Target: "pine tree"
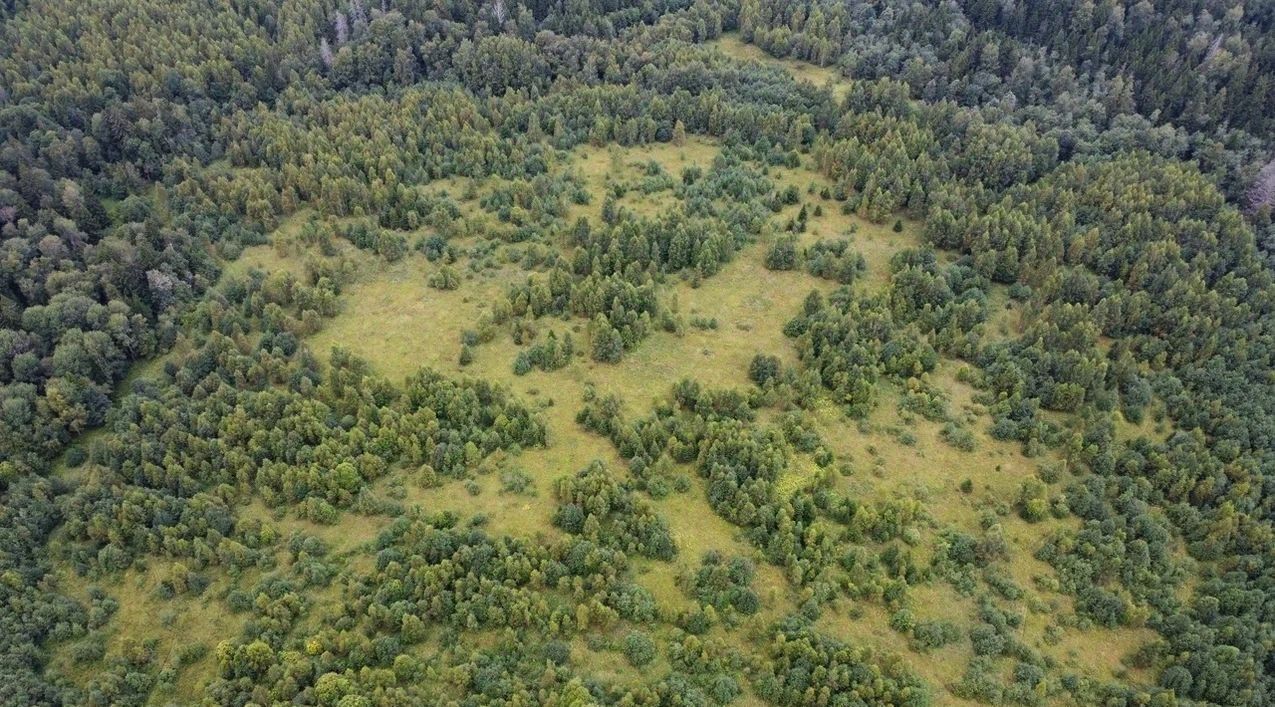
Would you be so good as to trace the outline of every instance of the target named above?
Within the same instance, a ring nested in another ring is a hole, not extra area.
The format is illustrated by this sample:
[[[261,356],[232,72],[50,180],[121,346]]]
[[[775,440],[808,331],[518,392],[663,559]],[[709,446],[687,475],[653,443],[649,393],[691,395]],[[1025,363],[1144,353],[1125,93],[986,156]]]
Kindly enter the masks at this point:
[[[610,363],[615,363],[620,361],[623,355],[623,341],[620,334],[603,314],[599,313],[594,320],[592,328],[592,358],[596,361]]]

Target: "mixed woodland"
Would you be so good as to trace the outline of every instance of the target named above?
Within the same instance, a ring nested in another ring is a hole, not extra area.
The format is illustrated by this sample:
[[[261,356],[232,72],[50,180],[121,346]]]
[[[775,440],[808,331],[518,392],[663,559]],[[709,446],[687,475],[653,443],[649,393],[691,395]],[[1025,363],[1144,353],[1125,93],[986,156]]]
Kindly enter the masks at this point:
[[[11,705],[894,705],[1267,705],[1275,699],[1275,4],[1246,0],[794,0],[379,0],[8,0],[0,3],[0,704]]]

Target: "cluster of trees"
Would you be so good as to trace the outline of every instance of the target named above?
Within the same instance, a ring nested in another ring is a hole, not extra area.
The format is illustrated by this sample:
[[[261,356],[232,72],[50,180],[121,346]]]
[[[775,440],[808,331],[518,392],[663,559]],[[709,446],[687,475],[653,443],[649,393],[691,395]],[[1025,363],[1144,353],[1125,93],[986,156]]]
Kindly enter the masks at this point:
[[[807,272],[820,278],[844,285],[852,284],[867,268],[867,263],[859,252],[851,248],[848,239],[840,238],[830,241],[820,239],[806,248],[798,247],[797,237],[785,236],[777,239],[766,253],[766,268],[773,270],[795,270],[804,266]]]
[[[662,704],[676,696],[703,704],[730,704],[742,694],[743,657],[723,642],[675,629],[664,638],[628,626],[650,626],[657,621],[657,605],[649,592],[630,582],[625,554],[580,536],[550,543],[487,535],[483,530],[461,525],[452,513],[416,513],[397,519],[375,540],[376,565],[343,579],[340,601],[333,614],[320,623],[302,621],[318,611],[304,600],[296,580],[276,572],[247,591],[232,590],[230,602],[254,613],[239,637],[220,644],[215,651],[218,673],[206,692],[220,703],[269,698],[335,704],[343,700],[402,701],[441,705],[453,699],[456,691],[498,701],[537,699],[550,702]],[[634,666],[647,666],[663,651],[669,670],[636,685],[620,686],[593,679],[581,680],[569,641],[577,635],[622,635],[613,644]],[[801,665],[775,664],[768,673],[789,683],[800,679]],[[578,491],[583,480],[606,472],[595,466],[561,483]],[[471,632],[486,630],[495,640],[470,640]],[[442,648],[427,658],[419,647],[436,643]]]
[[[516,179],[507,184],[497,186],[482,196],[480,204],[483,209],[494,214],[502,221],[519,228],[549,226],[566,217],[568,202],[580,205],[587,204],[592,197],[577,176],[572,172],[539,174],[529,179]],[[513,240],[525,240],[526,236],[516,235]]]
[[[553,315],[590,318],[590,356],[596,361],[615,363],[657,328],[674,330],[681,326],[660,300],[658,284],[672,274],[696,280],[713,275],[762,229],[767,211],[754,200],[774,192],[769,180],[735,154],[719,156],[708,171],[689,175],[676,189],[682,207],[657,218],[646,218],[616,205],[609,195],[602,207],[602,224],[595,226],[585,218],[579,218],[566,236],[573,250],[569,258],[553,257],[547,272],[531,274],[525,282],[509,288],[507,302],[497,305],[490,326],[510,322],[516,332],[525,321]],[[527,351],[528,364],[549,368],[535,363]],[[566,360],[545,355],[550,361]]]
[[[712,276],[746,241],[747,233],[732,230],[719,220],[692,216],[683,213],[673,212],[656,219],[631,216],[629,211],[616,212],[600,229],[590,228],[587,221],[578,221],[572,240],[577,249],[572,258],[572,271],[576,276],[601,275],[626,275],[632,277],[655,277],[659,275],[694,270],[702,277]]]
[[[663,560],[670,560],[678,551],[669,533],[666,523],[645,504],[627,484],[616,481],[600,460],[594,462],[574,476],[560,479],[553,490],[560,504],[553,518],[554,525],[598,544],[613,546],[625,552]]]
[[[1267,327],[1272,280],[1251,228],[1210,181],[1194,169],[1142,152],[1095,161],[1066,163],[1033,183],[983,197],[971,210],[942,198],[926,226],[935,243],[968,252],[983,277],[1014,283],[1027,308],[1026,326],[1011,340],[985,346],[977,355],[997,436],[1026,441],[1029,450],[1050,443],[1095,476],[1074,483],[1065,504],[1087,524],[1040,550],[1059,571],[1066,589],[1077,594],[1077,611],[1101,624],[1121,625],[1144,621],[1160,630],[1169,645],[1147,660],[1160,669],[1161,682],[1184,696],[1214,702],[1261,703],[1271,688],[1258,644],[1273,628],[1244,602],[1228,602],[1229,612],[1213,610],[1220,593],[1262,593],[1271,586],[1270,561],[1263,556],[1273,517],[1261,499],[1272,436],[1271,391],[1262,353],[1272,345]],[[1156,399],[1177,428],[1166,440],[1118,439],[1112,421],[1113,412],[1137,420]],[[1171,552],[1175,535],[1218,582],[1182,601],[1176,592],[1181,574]],[[1083,423],[1071,430],[1050,421],[1042,409],[1076,412]],[[1204,679],[1183,681],[1184,669]]]
[[[845,593],[860,599],[896,603],[904,602],[909,581],[920,582],[924,576],[894,544],[922,514],[916,501],[857,501],[818,487],[809,493],[791,494],[781,491],[780,479],[798,464],[811,463],[827,474],[837,462],[818,437],[795,416],[785,416],[773,424],[757,424],[755,408],[769,400],[764,391],[708,390],[689,380],[675,385],[671,401],[658,407],[652,415],[632,422],[622,419],[620,402],[611,396],[591,398],[576,419],[587,428],[611,439],[643,489],[656,496],[666,494],[675,463],[691,463],[707,484],[707,502],[719,516],[742,528],[767,561],[782,568],[791,584],[808,589],[807,607],[816,612],[821,604]],[[709,557],[697,576],[689,582],[690,591],[710,606],[725,601],[743,614],[751,604],[745,578],[751,575],[742,559],[723,565]]]
[[[560,340],[554,331],[550,331],[543,340],[537,342],[518,354],[513,365],[514,374],[521,375],[530,372],[533,368],[545,371],[551,371],[559,369],[570,363],[576,352],[574,340],[569,331]]]
[[[844,13],[828,6],[828,11],[819,3],[797,3],[786,5],[780,3],[745,0],[739,7],[738,25],[742,39],[756,45],[777,56],[790,56],[822,66],[837,62],[842,53],[842,44],[847,27],[842,26]]]
[[[832,394],[833,400],[854,415],[862,416],[870,409],[877,393],[877,381],[884,373],[902,380],[931,371],[938,362],[938,352],[914,329],[905,329],[896,324],[885,300],[881,297],[861,298],[848,288],[841,288],[827,298],[813,290],[803,305],[803,312],[785,326],[785,333],[796,339],[799,355],[804,365],[817,372],[819,380]]]
[[[863,416],[873,405],[878,379],[884,374],[900,383],[920,379],[937,365],[939,352],[956,355],[970,355],[979,350],[981,326],[987,316],[986,283],[965,261],[939,267],[932,251],[904,250],[892,257],[890,282],[885,292],[869,297],[843,286],[826,297],[813,290],[804,302],[802,312],[785,326],[785,333],[795,339],[801,361],[833,395],[834,400],[856,416]],[[946,417],[946,403],[929,393],[921,414],[934,420]],[[937,404],[934,413],[927,409]]]
[[[756,612],[760,606],[760,599],[750,586],[756,571],[753,565],[747,558],[736,556],[726,559],[716,551],[708,551],[702,559],[700,567],[690,579],[687,591],[702,604],[710,605],[720,613],[729,609],[744,615],[750,615]]]
[[[850,194],[876,190],[867,177],[892,178],[890,209],[924,206],[927,236],[935,245],[968,253],[963,280],[1005,282],[1026,304],[1026,327],[1007,342],[985,346],[960,338],[939,348],[980,364],[998,436],[1056,445],[1085,468],[1117,482],[1103,495],[1071,509],[1100,524],[1091,531],[1117,538],[1109,561],[1089,561],[1074,538],[1048,546],[1051,562],[1070,575],[1067,591],[1084,592],[1078,610],[1104,624],[1145,620],[1160,629],[1173,648],[1153,652],[1163,683],[1183,696],[1215,702],[1259,703],[1270,693],[1270,680],[1258,669],[1224,667],[1261,665],[1255,641],[1272,628],[1240,602],[1228,614],[1211,609],[1219,591],[1260,592],[1270,585],[1269,563],[1258,549],[1269,531],[1270,513],[1256,500],[1271,437],[1267,377],[1258,371],[1269,345],[1265,331],[1270,276],[1253,230],[1266,222],[1259,210],[1248,224],[1238,208],[1253,172],[1265,162],[1254,140],[1233,132],[1226,137],[1151,124],[1126,106],[1109,114],[1101,102],[1136,84],[1140,103],[1166,110],[1156,117],[1201,125],[1226,115],[1225,109],[1200,109],[1219,94],[1199,87],[1218,77],[1158,70],[1146,77],[1141,56],[1131,85],[1095,74],[1077,80],[1070,66],[1049,74],[1048,59],[1033,60],[1002,35],[999,52],[987,54],[995,33],[968,32],[961,42],[977,44],[992,76],[999,66],[1021,71],[1021,95],[1050,108],[1071,100],[1070,114],[1000,106],[1035,123],[990,120],[993,97],[952,93],[976,82],[978,74],[932,75],[951,64],[916,61],[888,69],[862,50],[844,65],[849,74],[865,77],[904,76],[905,84],[859,82],[845,99],[853,108],[828,141],[814,145],[821,168]],[[1093,573],[1123,567],[1126,553],[1153,559],[1166,550],[1160,533],[1147,535],[1147,505],[1161,506],[1196,558],[1219,566],[1205,572],[1226,579],[1181,605],[1166,600],[1177,579],[1149,581],[1144,559],[1130,559],[1129,569],[1143,579]],[[906,51],[965,51],[925,40],[937,12],[962,21],[955,5],[936,11],[914,5],[907,8],[865,7],[858,11],[876,18],[847,41]],[[1112,410],[1138,421],[1156,397],[1180,430],[1165,443],[1140,442],[1132,455],[1109,429]],[[1205,12],[1181,24],[1166,21],[1131,45],[1113,34],[1097,42],[1103,53],[1177,51],[1198,34],[1183,33],[1149,50],[1146,37],[1220,19]],[[1256,37],[1265,19],[1248,20],[1239,11],[1229,16],[1233,34],[1213,32],[1198,49],[1215,60]],[[752,16],[804,33],[808,10],[775,7]],[[1146,486],[1145,459],[1168,458],[1176,448],[1181,467]],[[1027,2],[1009,10],[976,10],[979,23],[1043,13]],[[1054,426],[1040,409],[1077,412],[1085,423],[1079,431]],[[953,99],[977,108],[907,102],[907,95]],[[860,165],[894,153],[894,169]],[[1180,7],[1138,8],[1138,12],[1171,16]],[[1034,93],[1044,75],[1061,94]],[[808,37],[791,41],[793,53],[817,44]],[[1049,44],[1079,47],[1054,30]],[[971,303],[967,321],[978,321],[984,305]],[[1184,680],[1185,673],[1210,675],[1200,681]],[[921,271],[905,276],[924,286]],[[1105,85],[1086,105],[1082,96]],[[887,46],[881,37],[908,38]],[[1023,20],[1015,33],[1032,33]]]
[[[408,245],[406,237],[402,234],[387,229],[370,226],[367,222],[360,221],[350,224],[338,225],[335,229],[335,235],[349,241],[356,247],[376,254],[391,262],[399,260],[408,253]]]
[[[262,598],[264,586],[253,590],[257,610],[272,620],[247,622],[242,635],[217,647],[218,676],[207,692],[221,702],[243,701],[262,695],[328,704],[359,699],[443,703],[457,689],[495,699],[512,699],[527,688],[534,694],[589,694],[571,674],[569,649],[559,643],[577,632],[622,621],[651,621],[655,605],[649,594],[624,579],[626,563],[623,553],[582,540],[551,544],[488,535],[481,530],[460,525],[453,514],[414,514],[397,519],[376,539],[376,565],[344,580],[341,600],[329,620],[302,628],[298,621],[310,611],[293,586],[275,584],[279,601],[290,598],[294,611],[280,611]],[[469,631],[494,630],[502,637],[498,649],[481,648],[459,638]],[[435,658],[424,658],[415,647],[441,637],[444,648]]]
[[[931,695],[926,686],[903,663],[888,656],[876,656],[872,651],[818,633],[795,617],[777,627],[769,647],[769,664],[755,683],[759,695],[775,704],[792,706],[862,702],[918,707],[931,704]]]
[[[648,277],[635,282],[617,274],[591,274],[576,278],[558,267],[546,275],[532,274],[524,284],[511,286],[506,306],[497,309],[498,316],[493,323],[498,324],[509,319],[533,319],[550,314],[581,316],[591,320],[590,335],[592,357],[599,361],[614,362],[620,359],[625,349],[634,347],[656,329],[656,325],[669,329],[675,326],[671,314],[660,300],[656,283]]]
[[[807,248],[804,253],[805,268],[811,275],[836,282],[843,285],[849,285],[866,271],[866,263],[862,255],[851,248],[847,239],[825,240],[821,239]]]
[[[436,477],[462,477],[490,453],[544,444],[545,428],[532,412],[501,389],[481,381],[454,381],[427,369],[412,377],[400,391],[372,375],[365,364],[334,350],[326,376],[289,330],[284,305],[300,310],[311,288],[280,278],[251,277],[247,282],[231,281],[223,287],[228,299],[199,306],[215,312],[217,329],[207,332],[205,341],[185,357],[168,363],[166,377],[141,383],[118,404],[111,417],[112,434],[93,447],[87,463],[94,469],[93,480],[82,484],[66,498],[63,528],[74,546],[69,552],[81,569],[122,570],[141,553],[194,559],[197,563],[244,567],[259,561],[263,541],[259,527],[239,528],[232,508],[236,498],[257,495],[269,506],[295,507],[299,514],[319,522],[334,522],[339,509],[352,507],[368,484],[400,464],[416,470],[426,484]],[[259,339],[230,337],[241,328],[264,330]]]
[[[160,2],[130,4],[104,0],[87,5],[56,3],[37,12],[6,5],[0,29],[0,72],[5,88],[0,93],[0,337],[0,487],[27,473],[45,469],[74,433],[101,423],[111,390],[132,361],[157,354],[172,344],[179,312],[216,278],[217,269],[209,255],[209,244],[260,241],[260,234],[242,228],[225,209],[206,209],[164,189],[147,192],[145,186],[188,163],[215,160],[221,152],[215,134],[219,119],[259,101],[272,101],[286,77],[266,70],[277,56],[258,13],[225,7],[176,8]],[[189,36],[193,32],[206,39],[198,43],[165,41],[160,35]],[[115,50],[121,40],[133,48],[126,53]]]

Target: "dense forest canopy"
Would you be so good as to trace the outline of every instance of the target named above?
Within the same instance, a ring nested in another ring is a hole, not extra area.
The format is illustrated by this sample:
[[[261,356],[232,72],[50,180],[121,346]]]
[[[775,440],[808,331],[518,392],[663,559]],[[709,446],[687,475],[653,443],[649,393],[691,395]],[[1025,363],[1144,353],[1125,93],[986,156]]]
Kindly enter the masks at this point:
[[[965,704],[1264,705],[1275,698],[1275,5],[1249,0],[926,2],[724,0],[420,2],[416,0],[8,0],[0,11],[0,704],[28,705],[202,704],[891,705]]]

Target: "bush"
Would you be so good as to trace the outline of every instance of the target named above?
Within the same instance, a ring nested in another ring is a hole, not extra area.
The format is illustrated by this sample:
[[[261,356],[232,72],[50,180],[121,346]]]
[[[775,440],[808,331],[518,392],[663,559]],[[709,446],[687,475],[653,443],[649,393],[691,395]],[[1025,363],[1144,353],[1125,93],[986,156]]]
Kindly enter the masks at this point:
[[[731,703],[740,695],[742,691],[738,682],[734,677],[727,675],[719,675],[713,679],[710,688],[710,692],[714,700],[719,704],[725,705]]]
[[[654,642],[646,633],[638,631],[632,631],[624,638],[623,651],[629,663],[636,667],[641,667],[650,663],[656,657],[656,647]]]
[[[88,458],[87,453],[83,447],[78,445],[70,448],[67,452],[65,458],[65,463],[68,468],[76,468],[83,464]]]
[[[948,422],[941,431],[940,436],[947,444],[959,450],[968,452],[976,450],[977,445],[976,440],[972,432],[952,422]]]
[[[765,258],[765,265],[768,269],[776,271],[789,271],[796,268],[798,257],[796,237],[789,236],[781,238],[772,244]]]
[[[532,478],[527,472],[521,469],[513,468],[515,469],[506,469],[501,472],[500,477],[502,491],[508,493],[534,495],[534,487]]]
[[[531,360],[526,351],[519,353],[515,359],[513,370],[514,374],[520,376],[527,374],[532,370],[532,365]]]
[[[1076,608],[1078,613],[1091,618],[1101,625],[1112,628],[1122,625],[1125,621],[1127,616],[1127,606],[1122,598],[1105,589],[1095,586],[1089,586],[1078,592],[1076,599]]]
[[[975,655],[988,655],[993,656],[1000,655],[1005,649],[1005,640],[993,625],[987,623],[983,623],[970,629],[970,637]]]
[[[571,657],[571,650],[569,645],[563,641],[555,640],[545,644],[544,649],[544,653],[545,659],[556,665],[562,665],[569,662]]]
[[[889,619],[889,624],[891,628],[900,633],[907,633],[912,630],[916,623],[915,617],[911,611],[907,609],[900,609],[892,614]]]
[[[95,635],[84,639],[83,641],[75,645],[71,652],[74,663],[81,664],[95,662],[99,660],[105,655],[106,649],[106,644],[105,637],[101,635]]]
[[[444,265],[430,275],[427,281],[430,286],[436,289],[443,290],[456,290],[461,285],[461,278],[458,272],[452,267],[448,265]]]
[[[752,381],[758,385],[763,387],[770,381],[778,376],[780,371],[780,362],[777,356],[770,355],[756,354],[753,358],[750,364],[749,371],[749,376]]]
[[[599,314],[598,319],[595,323],[592,339],[592,347],[591,354],[594,361],[609,363],[617,363],[622,359],[624,347],[620,333],[613,327]]]
[[[919,650],[924,651],[936,649],[952,643],[959,639],[960,631],[956,625],[947,621],[923,621],[916,624],[912,629],[913,645]]]
[[[1039,479],[1034,477],[1025,480],[1021,483],[1018,498],[1016,504],[1020,517],[1029,522],[1038,522],[1045,519],[1049,514],[1049,506],[1047,496],[1048,487]]]

